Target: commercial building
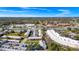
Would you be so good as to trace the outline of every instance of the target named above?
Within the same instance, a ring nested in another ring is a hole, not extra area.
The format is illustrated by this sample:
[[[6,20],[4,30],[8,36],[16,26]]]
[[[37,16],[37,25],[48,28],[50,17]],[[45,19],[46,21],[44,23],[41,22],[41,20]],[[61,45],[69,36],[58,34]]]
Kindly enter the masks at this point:
[[[71,47],[75,48],[79,48],[79,41],[66,37],[60,36],[60,34],[58,34],[55,30],[51,29],[53,30],[47,30],[46,34],[50,37],[50,39],[60,44]]]

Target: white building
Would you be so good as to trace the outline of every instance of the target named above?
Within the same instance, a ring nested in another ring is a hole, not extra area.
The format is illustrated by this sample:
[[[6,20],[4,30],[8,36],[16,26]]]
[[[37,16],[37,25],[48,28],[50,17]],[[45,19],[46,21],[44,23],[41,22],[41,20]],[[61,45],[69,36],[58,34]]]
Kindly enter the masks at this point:
[[[30,27],[31,25],[31,27],[36,25],[34,24],[24,24],[28,27]]]
[[[26,35],[28,37],[30,33],[31,30],[29,29],[28,28],[27,33],[26,31],[24,35]]]
[[[0,28],[0,31],[4,30],[2,29],[4,28]]]
[[[40,39],[39,43],[42,48],[46,49],[47,46],[46,45],[45,41],[41,40]]]
[[[21,37],[19,36],[8,36],[4,35],[4,36],[1,37],[4,38],[10,38],[17,39],[21,39]]]
[[[38,40],[43,38],[41,37],[28,37],[29,40],[39,39]]]
[[[38,30],[33,30],[33,36],[28,37],[28,39],[32,40],[37,39],[42,39],[42,34],[40,28],[37,33],[36,31]]]
[[[75,48],[79,48],[79,41],[66,37],[59,36],[61,35],[59,34],[52,29],[53,30],[47,30],[46,34],[53,40],[58,43],[63,45],[68,46]]]
[[[7,41],[14,42],[18,42],[19,44],[19,40],[11,40],[13,39]]]

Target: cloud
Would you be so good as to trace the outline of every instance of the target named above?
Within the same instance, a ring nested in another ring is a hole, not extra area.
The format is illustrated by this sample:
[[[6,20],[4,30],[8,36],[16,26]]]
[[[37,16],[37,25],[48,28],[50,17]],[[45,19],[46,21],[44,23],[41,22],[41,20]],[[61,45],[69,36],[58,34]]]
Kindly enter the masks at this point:
[[[0,17],[39,17],[38,15],[30,15],[30,14],[7,14],[7,15],[6,14],[0,14]],[[41,16],[40,16],[41,17]]]
[[[19,7],[23,10],[10,10],[4,9],[0,9],[0,12],[4,12],[13,13],[20,13],[29,12],[33,10],[37,11],[38,13],[38,10],[43,11],[47,11],[45,12],[51,11],[49,9],[45,8],[33,7]]]
[[[0,15],[0,17],[26,17],[27,16],[28,17],[32,15],[17,15],[19,14],[13,15],[14,14],[10,15],[8,15],[2,14],[4,15]]]
[[[11,12],[9,13],[13,12],[11,13],[21,12],[25,12],[27,11],[19,10],[8,10],[4,9],[6,10],[0,10],[0,12]]]
[[[52,11],[48,9],[43,7],[21,7],[22,9],[29,10],[27,9],[33,10],[31,9],[36,10],[47,11]]]
[[[64,16],[69,16],[71,14],[71,11],[66,9],[59,9],[56,11],[59,12],[57,14],[53,11],[53,9],[49,9],[49,8],[40,8],[40,7],[19,7],[23,9],[20,9],[20,10],[8,10],[8,9],[0,9],[0,18],[1,16],[7,16],[8,17],[8,16],[11,16],[12,17],[12,16],[15,16],[15,17],[21,17],[22,16],[22,17],[64,17]],[[40,13],[41,10],[43,10],[44,13]],[[39,12],[39,13],[35,13],[36,11]],[[32,9],[35,10],[35,11],[32,11]],[[4,14],[4,15],[1,15],[1,14]],[[39,9],[40,11],[38,11]],[[49,13],[48,11],[50,11]],[[44,13],[46,13],[44,14]],[[30,11],[31,11],[31,12]],[[45,12],[44,12],[45,11]],[[54,13],[54,14],[53,14]]]
[[[59,13],[54,16],[58,17],[56,16],[60,17],[67,16],[71,13],[70,10],[60,9],[57,11],[61,13]]]

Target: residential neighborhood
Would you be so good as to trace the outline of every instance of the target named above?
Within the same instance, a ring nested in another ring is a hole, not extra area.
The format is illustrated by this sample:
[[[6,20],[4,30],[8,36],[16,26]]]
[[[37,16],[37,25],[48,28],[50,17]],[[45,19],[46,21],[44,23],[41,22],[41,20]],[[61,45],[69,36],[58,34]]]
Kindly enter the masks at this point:
[[[34,24],[13,24],[15,25],[10,25],[6,26],[6,29],[3,30],[3,27],[0,33],[0,40],[1,38],[0,43],[0,50],[3,51],[1,50],[6,51],[19,51],[23,50],[21,51],[32,50],[30,49],[34,50],[36,50],[40,49],[38,50],[43,49],[41,50],[46,49],[42,46],[40,45],[43,44],[42,39],[42,35],[43,37],[42,33],[42,29],[38,27]],[[37,46],[38,44],[38,47],[36,47],[30,48],[33,46],[36,45]],[[45,42],[44,45],[46,46]],[[42,41],[41,42],[41,43],[38,42]],[[7,27],[8,27],[9,28],[7,28]],[[31,42],[32,41],[34,42]]]
[[[56,20],[51,20],[53,21],[49,20],[51,21],[45,20],[47,21],[43,20],[38,21],[40,20],[35,21],[37,20],[32,21],[35,23],[30,23],[32,20],[29,22],[24,23],[20,21],[18,21],[22,23],[17,23],[17,21],[14,23],[12,23],[13,21],[8,24],[7,23],[5,20],[6,24],[1,24],[0,29],[0,50],[3,51],[38,51],[36,50],[46,51],[57,50],[55,51],[66,50],[72,50],[70,51],[75,50],[79,50],[79,22],[78,24],[76,17],[74,21],[76,22],[74,24],[73,19],[72,17],[72,20],[71,20],[67,22],[63,22],[63,17],[60,21]]]

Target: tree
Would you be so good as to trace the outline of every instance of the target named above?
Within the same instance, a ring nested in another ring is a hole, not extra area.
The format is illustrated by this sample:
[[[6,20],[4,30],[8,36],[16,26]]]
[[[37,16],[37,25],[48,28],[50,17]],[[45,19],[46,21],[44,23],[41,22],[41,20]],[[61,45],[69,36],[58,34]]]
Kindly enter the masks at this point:
[[[78,33],[77,35],[73,37],[77,40],[79,40],[79,34]]]

